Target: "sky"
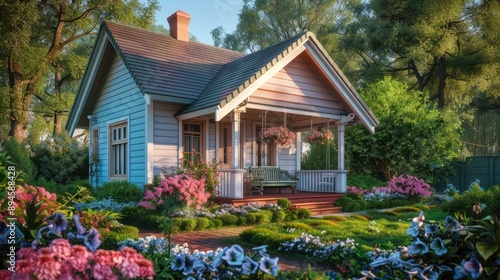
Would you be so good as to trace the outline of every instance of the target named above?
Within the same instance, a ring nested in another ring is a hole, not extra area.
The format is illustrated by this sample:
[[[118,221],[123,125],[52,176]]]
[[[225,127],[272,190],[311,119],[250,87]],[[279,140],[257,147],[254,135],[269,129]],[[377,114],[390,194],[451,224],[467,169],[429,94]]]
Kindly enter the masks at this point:
[[[202,43],[213,45],[213,41],[211,36],[210,31],[219,26],[223,27],[226,33],[231,33],[235,30],[238,23],[238,15],[243,5],[243,0],[159,0],[161,8],[156,14],[156,23],[168,27],[167,17],[180,10],[190,14],[191,18],[189,28],[190,33],[196,37]]]

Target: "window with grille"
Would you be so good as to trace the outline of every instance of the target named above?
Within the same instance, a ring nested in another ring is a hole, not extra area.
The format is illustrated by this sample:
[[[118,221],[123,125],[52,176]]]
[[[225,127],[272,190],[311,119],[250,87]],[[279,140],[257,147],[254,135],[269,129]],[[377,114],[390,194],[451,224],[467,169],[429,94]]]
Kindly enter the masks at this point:
[[[202,125],[199,123],[183,123],[183,136],[184,158],[193,161],[200,159],[201,154],[202,132]]]
[[[110,126],[110,151],[109,166],[110,178],[126,179],[128,171],[128,139],[127,122],[121,122],[123,123],[115,124]]]

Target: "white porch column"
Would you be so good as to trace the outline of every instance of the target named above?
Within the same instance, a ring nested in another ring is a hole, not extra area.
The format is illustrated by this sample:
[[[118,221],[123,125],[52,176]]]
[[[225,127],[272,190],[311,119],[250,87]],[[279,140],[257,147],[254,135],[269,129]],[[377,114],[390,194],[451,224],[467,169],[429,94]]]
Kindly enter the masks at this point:
[[[338,163],[336,175],[336,190],[341,193],[346,193],[346,188],[347,170],[345,170],[345,164],[344,160],[345,152],[345,144],[344,137],[345,125],[346,121],[344,116],[341,121],[337,123],[337,128],[338,150]]]
[[[241,130],[240,132],[241,110],[234,110],[231,115],[232,123],[232,164],[231,168],[235,172],[231,172],[231,176],[230,180],[232,185],[231,198],[243,198],[243,180],[244,170],[241,170],[240,163],[241,153],[240,144]]]

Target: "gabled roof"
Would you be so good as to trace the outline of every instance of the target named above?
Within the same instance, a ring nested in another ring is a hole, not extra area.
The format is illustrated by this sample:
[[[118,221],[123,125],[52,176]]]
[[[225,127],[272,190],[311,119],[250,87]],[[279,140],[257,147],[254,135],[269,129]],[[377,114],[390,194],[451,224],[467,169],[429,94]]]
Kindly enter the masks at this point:
[[[68,121],[67,129],[71,134],[76,127],[87,127],[89,122],[85,116],[90,114],[106,69],[113,53],[118,53],[142,93],[150,95],[154,98],[187,105],[176,115],[181,118],[199,114],[214,113],[221,118],[231,110],[239,106],[242,100],[249,97],[252,87],[266,79],[265,75],[283,66],[283,62],[296,56],[307,49],[317,59],[321,69],[333,80],[347,106],[372,132],[378,121],[311,32],[299,34],[287,40],[248,55],[195,42],[184,42],[165,35],[106,21],[101,25],[98,37]]]

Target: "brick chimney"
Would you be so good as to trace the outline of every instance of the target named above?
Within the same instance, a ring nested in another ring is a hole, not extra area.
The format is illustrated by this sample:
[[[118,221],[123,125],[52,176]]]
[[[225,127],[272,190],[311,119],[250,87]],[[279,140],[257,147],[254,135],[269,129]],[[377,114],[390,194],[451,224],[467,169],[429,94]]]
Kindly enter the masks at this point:
[[[167,18],[170,28],[170,35],[175,39],[187,42],[189,41],[189,29],[190,15],[180,10],[179,10]]]

